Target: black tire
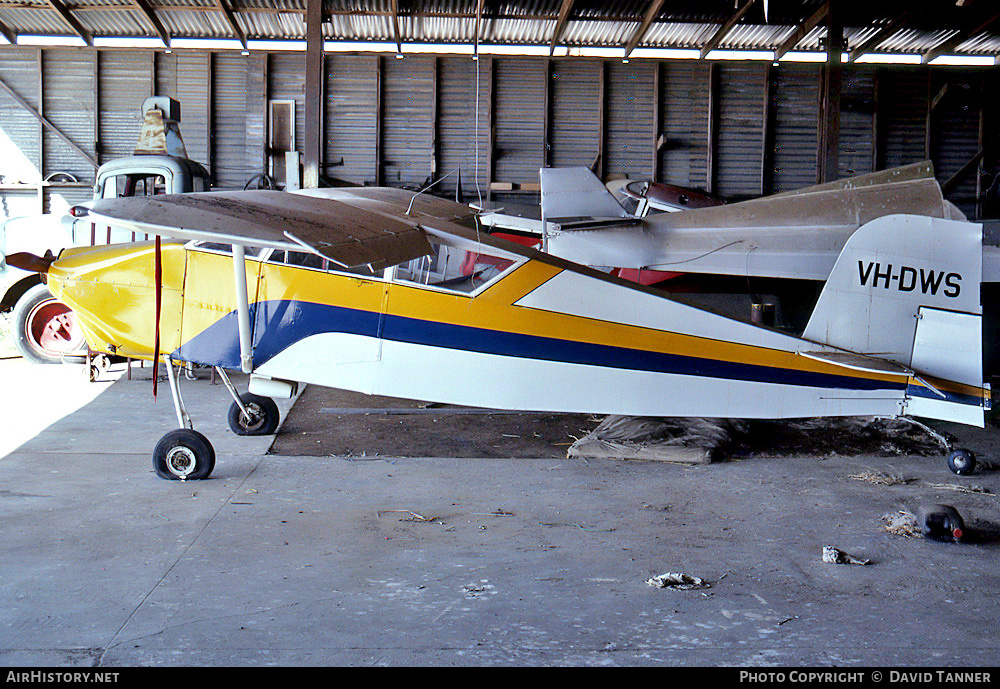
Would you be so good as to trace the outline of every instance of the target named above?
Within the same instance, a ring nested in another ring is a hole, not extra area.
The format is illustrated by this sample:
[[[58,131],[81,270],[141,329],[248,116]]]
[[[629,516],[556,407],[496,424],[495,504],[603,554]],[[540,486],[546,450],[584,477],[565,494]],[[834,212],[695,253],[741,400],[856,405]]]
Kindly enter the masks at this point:
[[[15,345],[21,355],[30,362],[41,364],[60,364],[64,356],[86,354],[86,344],[75,322],[75,317],[70,309],[52,295],[44,284],[38,284],[27,290],[15,304],[12,315]],[[66,324],[66,328],[57,329],[58,337],[43,337],[43,333],[50,321],[53,325]]]
[[[166,434],[156,445],[153,452],[153,465],[158,477],[169,480],[198,480],[207,478],[215,467],[215,454],[214,449],[206,437],[199,432],[189,429],[177,429]]]
[[[947,462],[950,470],[957,475],[968,475],[974,472],[976,467],[976,459],[974,453],[966,449],[958,449],[948,455]]]
[[[231,404],[228,413],[228,421],[230,429],[237,435],[256,436],[273,434],[279,425],[280,415],[277,405],[272,399],[250,393],[246,393],[240,396],[241,401],[250,413],[252,418],[247,420],[235,401]]]

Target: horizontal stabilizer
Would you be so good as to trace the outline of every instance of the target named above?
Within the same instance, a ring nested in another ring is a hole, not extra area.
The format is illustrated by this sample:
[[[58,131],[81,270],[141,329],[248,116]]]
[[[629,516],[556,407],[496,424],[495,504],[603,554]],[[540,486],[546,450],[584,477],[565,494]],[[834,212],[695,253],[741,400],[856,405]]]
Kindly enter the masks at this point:
[[[896,363],[873,357],[856,354],[851,352],[809,351],[801,351],[799,355],[818,361],[857,371],[904,377],[912,376],[912,371]]]
[[[606,229],[613,227],[623,227],[640,225],[644,222],[638,218],[609,218],[587,217],[585,218],[561,218],[554,222],[550,223],[556,229],[566,231],[580,231]]]

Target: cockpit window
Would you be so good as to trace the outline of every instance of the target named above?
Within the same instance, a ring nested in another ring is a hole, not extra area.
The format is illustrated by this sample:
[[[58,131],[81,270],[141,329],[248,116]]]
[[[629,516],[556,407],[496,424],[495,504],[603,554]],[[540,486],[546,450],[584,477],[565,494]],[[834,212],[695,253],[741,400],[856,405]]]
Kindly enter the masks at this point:
[[[267,260],[268,263],[274,263],[295,266],[328,272],[343,273],[372,278],[382,278],[384,271],[380,269],[372,270],[368,266],[346,267],[335,263],[319,255],[306,252],[275,250]]]
[[[472,293],[491,283],[523,261],[520,257],[488,246],[480,245],[459,246],[431,239],[432,253],[397,266],[394,279],[401,282],[413,283],[460,293]]]

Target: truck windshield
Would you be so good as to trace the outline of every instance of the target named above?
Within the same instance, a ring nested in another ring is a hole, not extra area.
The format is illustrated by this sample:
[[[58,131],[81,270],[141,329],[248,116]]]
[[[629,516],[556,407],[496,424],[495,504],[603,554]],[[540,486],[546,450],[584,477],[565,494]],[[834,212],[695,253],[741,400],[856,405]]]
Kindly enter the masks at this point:
[[[102,193],[102,198],[115,198],[153,195],[166,193],[166,184],[163,175],[135,174],[123,174],[112,177],[108,177],[104,182]]]

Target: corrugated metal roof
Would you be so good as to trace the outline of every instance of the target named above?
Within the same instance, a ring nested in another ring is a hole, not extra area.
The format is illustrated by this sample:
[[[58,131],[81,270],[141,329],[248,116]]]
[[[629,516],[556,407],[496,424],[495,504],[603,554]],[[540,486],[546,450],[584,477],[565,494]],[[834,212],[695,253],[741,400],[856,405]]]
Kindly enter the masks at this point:
[[[1000,55],[1000,17],[977,35],[965,36],[962,27],[977,27],[997,11],[987,3],[968,3],[963,8],[949,2],[917,16],[874,49],[880,52],[926,53],[959,34],[967,37],[953,53],[979,55]],[[649,6],[649,0],[575,0],[560,42],[572,46],[621,47],[633,37]],[[698,4],[680,0],[667,0],[639,43],[643,47],[696,48],[703,46],[734,11],[734,0],[701,0]],[[406,42],[456,43],[468,44],[475,40],[475,18],[479,0],[399,0],[400,39]],[[550,43],[563,0],[509,0],[485,4],[479,40],[490,43],[542,45]],[[824,0],[806,0],[795,3],[769,3],[769,18],[765,24],[761,2],[723,37],[720,49],[775,50]],[[328,39],[354,41],[392,41],[395,37],[391,16],[393,0],[325,0],[325,10],[330,15],[323,32]],[[250,39],[304,39],[304,13],[307,0],[226,0],[233,9],[236,22]],[[96,36],[139,37],[154,35],[153,25],[130,0],[63,0],[85,29]],[[173,37],[232,38],[234,33],[214,0],[149,0],[158,19]],[[68,24],[44,0],[0,0],[0,22],[17,35],[74,35]],[[899,0],[859,3],[843,10],[848,47],[859,45],[913,4]],[[795,50],[819,51],[827,29],[820,23],[795,46]]]

